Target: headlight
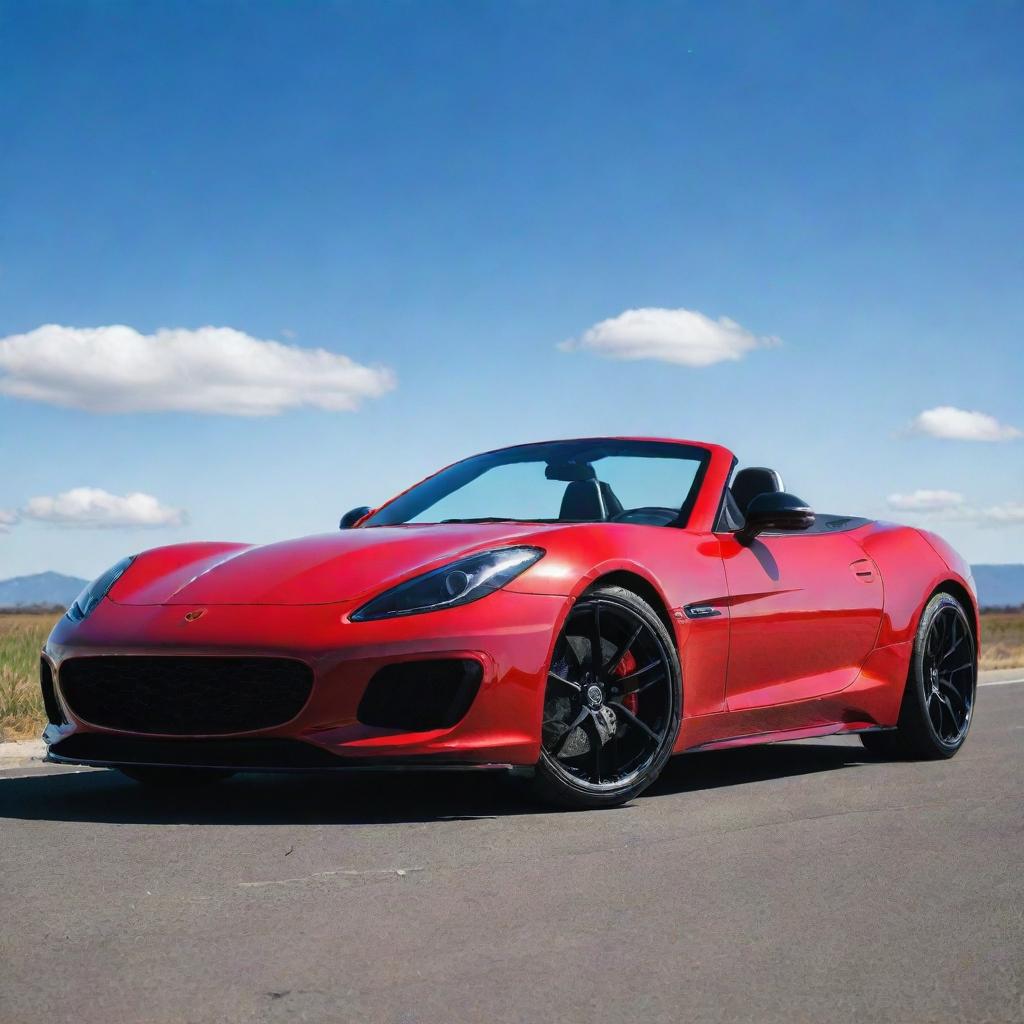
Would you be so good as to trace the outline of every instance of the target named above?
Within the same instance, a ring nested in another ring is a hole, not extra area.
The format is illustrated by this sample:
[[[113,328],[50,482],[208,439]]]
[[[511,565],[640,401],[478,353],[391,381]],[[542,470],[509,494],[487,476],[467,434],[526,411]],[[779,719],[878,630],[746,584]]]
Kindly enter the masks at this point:
[[[351,619],[355,621],[373,620],[414,614],[462,605],[475,601],[505,586],[543,556],[544,550],[532,547],[506,547],[473,555],[405,582],[381,594],[353,613]]]
[[[133,562],[136,556],[130,556],[121,560],[91,583],[86,586],[67,610],[67,617],[73,621],[79,622],[85,619],[103,599],[116,581],[120,578]]]

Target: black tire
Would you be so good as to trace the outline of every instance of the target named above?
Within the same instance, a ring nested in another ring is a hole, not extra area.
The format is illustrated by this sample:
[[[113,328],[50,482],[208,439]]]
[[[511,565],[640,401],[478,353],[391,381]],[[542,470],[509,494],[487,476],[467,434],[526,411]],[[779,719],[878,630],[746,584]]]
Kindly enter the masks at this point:
[[[592,589],[575,603],[555,646],[545,694],[542,750],[533,781],[534,792],[542,801],[573,809],[609,808],[629,802],[655,781],[671,754],[680,728],[682,685],[678,656],[669,630],[650,606],[636,594],[618,586]],[[598,651],[598,665],[594,666],[593,651]]]
[[[962,746],[972,721],[977,681],[977,653],[974,635],[967,613],[960,602],[947,593],[937,593],[928,603],[921,618],[915,640],[910,672],[903,697],[897,728],[888,732],[862,734],[862,742],[868,750],[886,756],[920,759],[944,759],[952,757]]]
[[[883,757],[894,757],[897,753],[897,735],[895,730],[886,730],[864,733],[860,734],[861,744],[871,753]]]
[[[231,777],[234,773],[230,771],[201,768],[145,766],[123,767],[118,769],[122,774],[136,782],[155,788],[168,789],[178,789],[193,788],[219,782]]]

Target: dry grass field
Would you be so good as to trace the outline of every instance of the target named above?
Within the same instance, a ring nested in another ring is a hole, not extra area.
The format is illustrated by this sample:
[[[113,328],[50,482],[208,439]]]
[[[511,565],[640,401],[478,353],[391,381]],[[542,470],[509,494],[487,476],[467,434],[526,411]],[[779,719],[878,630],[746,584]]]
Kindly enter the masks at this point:
[[[39,658],[41,648],[59,614],[52,611],[42,612],[10,613],[0,612],[0,741],[36,737],[41,730],[44,718],[39,686]]]
[[[11,613],[0,612],[0,742],[38,736],[43,726],[44,718],[38,683],[38,665],[39,653],[45,639],[59,615],[53,611],[41,612]],[[986,613],[982,616],[983,653],[980,667],[987,669],[1024,667],[1024,610]]]
[[[1024,609],[982,613],[982,646],[981,669],[999,669],[1024,667]]]

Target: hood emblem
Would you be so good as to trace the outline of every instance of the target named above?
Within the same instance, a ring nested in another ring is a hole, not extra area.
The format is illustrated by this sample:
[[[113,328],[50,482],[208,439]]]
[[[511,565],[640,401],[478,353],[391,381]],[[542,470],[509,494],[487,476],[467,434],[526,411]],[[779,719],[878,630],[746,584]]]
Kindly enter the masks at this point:
[[[207,608],[201,608],[190,611],[184,615],[184,620],[187,622],[192,622],[200,618],[206,614]]]

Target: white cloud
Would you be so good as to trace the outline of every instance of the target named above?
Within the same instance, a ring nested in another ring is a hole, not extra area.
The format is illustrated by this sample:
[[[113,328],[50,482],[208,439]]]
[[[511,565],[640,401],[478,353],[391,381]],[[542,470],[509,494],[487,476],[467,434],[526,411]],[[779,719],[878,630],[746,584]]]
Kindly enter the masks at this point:
[[[9,532],[10,527],[18,521],[19,516],[14,510],[0,509],[0,533],[5,533]]]
[[[983,521],[991,525],[1013,525],[1024,524],[1024,503],[1006,503],[987,508],[983,512]]]
[[[1007,441],[1022,437],[1024,433],[1018,428],[1000,423],[996,418],[978,411],[968,411],[950,406],[941,406],[921,412],[913,422],[913,429],[921,433],[943,439],[989,442]]]
[[[888,504],[893,509],[903,511],[938,511],[961,507],[964,503],[964,496],[960,493],[947,490],[937,490],[919,489],[907,494],[892,494],[888,496]]]
[[[908,494],[892,494],[887,498],[890,508],[898,512],[912,515],[918,519],[968,523],[992,527],[1024,525],[1024,504],[1011,502],[984,507],[970,505],[962,494],[953,491],[920,489]]]
[[[726,316],[715,320],[695,310],[654,308],[640,308],[629,310],[593,325],[579,337],[562,342],[558,347],[565,351],[588,351],[606,358],[622,360],[653,360],[692,367],[705,367],[723,361],[736,361],[756,349],[780,344],[778,337],[757,337]]]
[[[164,506],[152,495],[136,492],[120,496],[98,488],[80,487],[66,491],[54,497],[34,497],[20,511],[21,518],[72,527],[98,528],[179,526],[187,521],[187,513],[182,509]]]
[[[88,328],[73,328],[50,324],[26,333],[0,338],[0,394],[95,412],[145,412],[176,411],[247,416],[273,415],[293,407],[310,406],[332,411],[354,411],[363,400],[378,397],[395,387],[394,374],[386,368],[365,366],[337,353],[257,339],[233,328],[162,329],[149,336],[123,325]]]

